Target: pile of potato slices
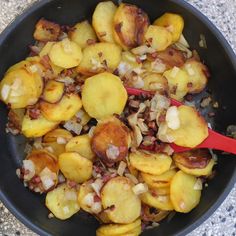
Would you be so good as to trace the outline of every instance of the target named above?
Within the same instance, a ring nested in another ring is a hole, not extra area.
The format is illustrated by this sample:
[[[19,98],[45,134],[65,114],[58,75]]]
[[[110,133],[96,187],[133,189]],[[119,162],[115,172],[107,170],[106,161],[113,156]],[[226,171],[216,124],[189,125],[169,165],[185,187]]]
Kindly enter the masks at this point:
[[[26,156],[21,167],[16,171],[18,176],[31,191],[46,195],[45,203],[50,212],[49,218],[54,217],[64,221],[82,210],[93,215],[102,224],[96,232],[98,236],[138,236],[146,228],[151,228],[156,226],[173,211],[188,213],[197,206],[200,200],[203,183],[211,176],[216,162],[208,150],[193,149],[192,151],[175,154],[169,143],[194,148],[208,136],[207,123],[199,114],[195,107],[183,105],[178,107],[171,105],[171,99],[175,99],[184,103],[187,97],[201,92],[206,86],[209,76],[208,68],[201,62],[196,51],[192,50],[183,35],[184,19],[180,15],[173,13],[166,13],[160,16],[151,24],[148,15],[137,6],[124,3],[117,6],[111,1],[98,3],[93,13],[91,23],[87,20],[78,23],[72,27],[61,25],[41,18],[36,25],[34,35],[36,42],[30,48],[30,55],[7,70],[0,84],[0,98],[9,108],[7,131],[14,135],[24,135],[28,140],[25,148]],[[137,95],[127,94],[127,87],[146,90],[151,92]]]

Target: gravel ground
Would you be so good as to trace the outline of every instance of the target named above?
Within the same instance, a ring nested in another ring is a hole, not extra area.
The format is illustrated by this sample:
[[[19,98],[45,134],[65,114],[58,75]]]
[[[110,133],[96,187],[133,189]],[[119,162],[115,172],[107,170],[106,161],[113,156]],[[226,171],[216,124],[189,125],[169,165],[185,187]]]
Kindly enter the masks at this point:
[[[188,0],[188,1],[206,15],[220,30],[231,45],[236,53],[236,19],[235,15],[236,11],[236,0]],[[191,233],[189,236],[236,236],[236,185],[227,198],[215,213],[203,224]],[[6,209],[2,203],[0,203],[0,236],[12,236],[16,235],[31,236],[37,235],[30,230],[21,223]],[[19,14],[28,6],[36,0],[0,0],[0,32]]]

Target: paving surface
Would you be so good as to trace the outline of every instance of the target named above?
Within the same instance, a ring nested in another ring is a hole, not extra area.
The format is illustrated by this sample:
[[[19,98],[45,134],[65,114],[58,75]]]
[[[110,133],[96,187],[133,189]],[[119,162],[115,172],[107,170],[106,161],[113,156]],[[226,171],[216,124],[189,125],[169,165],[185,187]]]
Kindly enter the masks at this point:
[[[220,30],[231,45],[236,53],[236,0],[188,0],[188,1],[207,16]],[[236,236],[236,185],[223,203],[215,213],[204,223],[187,236]],[[13,236],[17,235],[30,236],[35,236],[37,235],[28,229],[21,223],[6,209],[2,203],[0,203],[0,236]],[[0,0],[0,32],[13,20],[15,16],[19,14],[27,7],[36,0]]]

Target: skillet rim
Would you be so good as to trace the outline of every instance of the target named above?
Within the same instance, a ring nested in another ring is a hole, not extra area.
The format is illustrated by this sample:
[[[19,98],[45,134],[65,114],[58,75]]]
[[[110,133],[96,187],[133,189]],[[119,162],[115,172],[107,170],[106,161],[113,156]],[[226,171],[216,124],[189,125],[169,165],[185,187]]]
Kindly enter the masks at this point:
[[[193,14],[205,24],[218,40],[231,61],[236,73],[236,56],[233,50],[228,42],[223,35],[219,30],[206,16],[185,0],[170,0],[170,1],[182,7]],[[233,188],[236,181],[236,172],[235,170],[230,180],[224,190],[218,198],[208,210],[199,218],[192,224],[183,229],[175,233],[175,236],[183,236],[189,233],[195,229],[208,219],[219,207],[223,202]],[[56,0],[40,0],[30,5],[19,15],[14,18],[2,32],[0,35],[0,47],[11,32],[29,15],[34,12],[38,9],[47,4]],[[0,186],[0,200],[18,220],[22,222],[23,224],[36,233],[43,236],[50,236],[50,234],[38,226],[33,223],[28,217],[20,212],[17,208],[6,196]]]

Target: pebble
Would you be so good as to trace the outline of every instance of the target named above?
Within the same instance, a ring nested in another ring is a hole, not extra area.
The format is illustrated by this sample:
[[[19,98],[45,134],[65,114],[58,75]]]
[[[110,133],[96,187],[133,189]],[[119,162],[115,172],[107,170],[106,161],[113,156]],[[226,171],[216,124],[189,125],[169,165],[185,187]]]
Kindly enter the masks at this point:
[[[226,38],[231,45],[234,51],[236,52],[236,19],[235,15],[236,9],[236,0],[188,0],[188,2],[197,8],[204,14],[216,25]],[[236,236],[236,185],[218,210],[204,223],[187,236]],[[0,236],[15,236],[19,235],[28,236],[38,236],[21,223],[5,208],[0,201]],[[31,5],[36,0],[0,0],[0,32],[18,15],[27,7]]]

